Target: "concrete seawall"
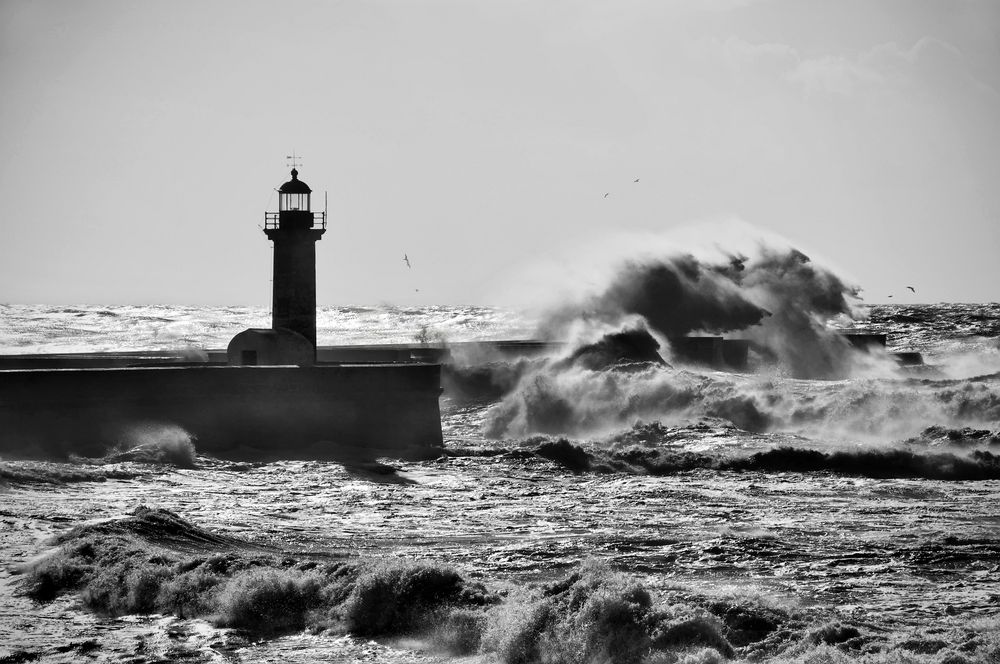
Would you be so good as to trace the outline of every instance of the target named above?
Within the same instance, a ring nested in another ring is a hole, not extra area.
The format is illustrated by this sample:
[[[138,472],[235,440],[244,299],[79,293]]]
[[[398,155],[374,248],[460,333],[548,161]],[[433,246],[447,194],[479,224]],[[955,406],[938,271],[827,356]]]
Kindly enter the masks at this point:
[[[7,456],[64,456],[68,454],[101,455],[135,428],[176,424],[195,436],[197,449],[225,458],[317,458],[370,457],[384,454],[409,457],[424,457],[437,454],[442,446],[439,403],[440,365],[408,364],[315,366],[310,368],[288,367],[169,366],[140,368],[27,370],[0,370],[0,454]]]

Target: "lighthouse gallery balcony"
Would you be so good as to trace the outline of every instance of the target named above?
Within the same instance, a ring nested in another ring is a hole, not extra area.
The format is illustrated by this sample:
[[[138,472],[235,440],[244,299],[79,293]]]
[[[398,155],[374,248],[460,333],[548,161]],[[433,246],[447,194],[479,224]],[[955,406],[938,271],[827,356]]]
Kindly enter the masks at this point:
[[[289,212],[293,212],[297,227],[326,230],[326,211],[317,212],[299,211],[284,211],[282,212],[265,212],[265,230],[274,230],[287,227],[287,223],[289,216]],[[310,215],[313,222],[303,225],[302,222],[303,217],[307,219]],[[285,226],[281,226],[281,220],[283,216],[286,220]]]

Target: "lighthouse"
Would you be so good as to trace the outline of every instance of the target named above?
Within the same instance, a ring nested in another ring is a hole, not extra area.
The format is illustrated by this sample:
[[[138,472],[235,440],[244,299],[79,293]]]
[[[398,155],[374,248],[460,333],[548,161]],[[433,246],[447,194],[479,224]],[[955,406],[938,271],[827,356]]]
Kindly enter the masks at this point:
[[[298,177],[298,171],[293,167],[290,180],[281,185],[279,192],[279,212],[265,212],[264,234],[273,242],[272,330],[286,329],[300,334],[308,340],[315,350],[316,342],[316,283],[315,270],[316,258],[315,245],[326,231],[326,212],[311,212],[311,188]]]
[[[311,207],[311,188],[298,177],[298,170],[292,167],[290,180],[280,186],[278,212],[265,212],[264,232],[273,245],[272,329],[251,329],[238,334],[231,342],[228,349],[229,365],[289,365],[310,366],[316,362],[316,242],[321,239],[326,230],[326,211],[312,212]]]

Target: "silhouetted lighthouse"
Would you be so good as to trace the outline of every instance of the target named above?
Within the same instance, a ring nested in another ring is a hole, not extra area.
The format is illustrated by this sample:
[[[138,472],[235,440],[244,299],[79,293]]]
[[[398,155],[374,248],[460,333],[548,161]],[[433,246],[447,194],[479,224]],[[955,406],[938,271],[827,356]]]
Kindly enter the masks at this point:
[[[273,243],[273,279],[272,326],[274,330],[287,329],[302,335],[316,348],[316,310],[315,243],[320,240],[326,229],[326,212],[311,212],[310,206],[311,188],[298,178],[298,172],[294,167],[291,171],[291,179],[279,188],[279,212],[266,212],[264,232]]]

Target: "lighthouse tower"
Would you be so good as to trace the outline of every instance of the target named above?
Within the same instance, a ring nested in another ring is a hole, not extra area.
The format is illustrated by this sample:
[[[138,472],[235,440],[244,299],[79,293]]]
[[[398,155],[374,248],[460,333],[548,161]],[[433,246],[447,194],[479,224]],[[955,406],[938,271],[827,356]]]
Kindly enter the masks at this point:
[[[272,326],[274,330],[287,329],[302,335],[316,348],[316,309],[315,244],[326,231],[326,212],[312,212],[310,207],[311,189],[306,183],[298,179],[298,171],[293,167],[290,179],[279,188],[279,212],[265,212],[265,234],[273,243],[273,273]]]
[[[279,212],[265,212],[264,232],[273,245],[272,329],[248,329],[232,338],[227,350],[229,365],[287,365],[312,366],[316,360],[316,307],[315,244],[326,231],[326,212],[312,212],[310,207],[311,189],[306,183],[298,179],[298,172],[294,167],[291,171],[291,179],[279,188]]]

